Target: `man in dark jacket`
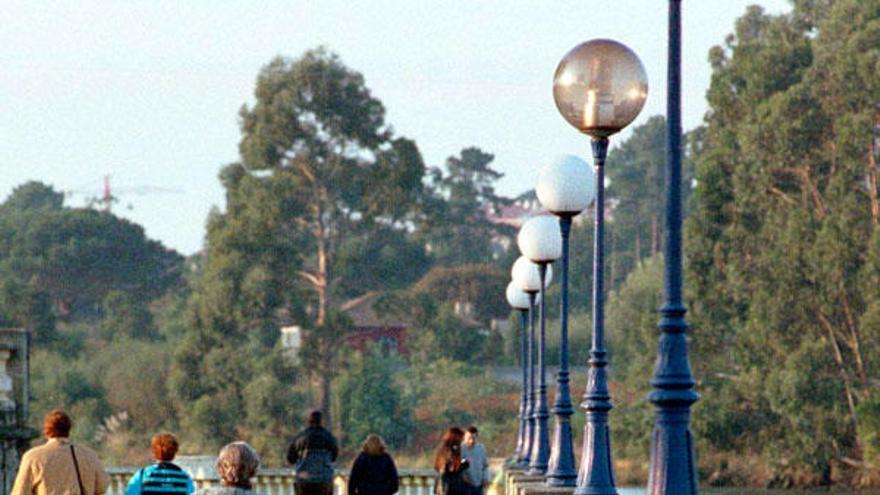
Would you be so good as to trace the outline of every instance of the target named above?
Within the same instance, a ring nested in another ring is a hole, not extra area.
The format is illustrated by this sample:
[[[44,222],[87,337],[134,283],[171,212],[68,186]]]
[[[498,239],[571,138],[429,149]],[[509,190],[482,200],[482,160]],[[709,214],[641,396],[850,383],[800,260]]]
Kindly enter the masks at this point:
[[[295,466],[295,489],[296,495],[333,495],[334,463],[338,455],[338,449],[337,442],[333,435],[322,426],[322,415],[320,411],[312,411],[307,418],[307,428],[297,435],[292,442],[287,453],[287,460]]]

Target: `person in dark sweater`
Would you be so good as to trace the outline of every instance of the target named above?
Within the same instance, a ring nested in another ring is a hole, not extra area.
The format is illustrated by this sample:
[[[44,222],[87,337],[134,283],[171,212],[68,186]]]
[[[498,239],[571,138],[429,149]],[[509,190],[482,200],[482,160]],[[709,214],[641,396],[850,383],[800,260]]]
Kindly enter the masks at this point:
[[[369,434],[363,445],[362,450],[353,463],[348,482],[348,495],[392,495],[399,490],[399,480],[397,471],[394,461],[387,452],[387,448],[382,438],[374,434]]]
[[[296,495],[333,495],[334,463],[338,455],[338,449],[337,442],[333,435],[322,426],[322,413],[316,410],[311,412],[307,418],[307,428],[299,433],[294,439],[289,447],[287,454],[287,460],[294,465],[295,473],[294,488]]]

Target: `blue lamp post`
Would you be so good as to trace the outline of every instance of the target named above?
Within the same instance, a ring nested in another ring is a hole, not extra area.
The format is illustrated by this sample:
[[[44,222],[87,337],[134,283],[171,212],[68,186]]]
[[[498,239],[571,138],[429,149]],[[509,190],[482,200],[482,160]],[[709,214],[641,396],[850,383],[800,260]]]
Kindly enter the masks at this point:
[[[591,167],[583,160],[575,156],[568,155],[560,157],[542,169],[536,188],[537,197],[544,208],[557,216],[561,234],[562,248],[560,277],[561,291],[560,334],[560,358],[555,399],[552,411],[555,416],[555,429],[553,434],[547,473],[547,483],[552,486],[571,487],[576,485],[577,473],[574,456],[571,417],[574,411],[571,400],[569,370],[568,327],[568,310],[569,240],[573,217],[589,206],[594,199],[595,175]]]
[[[547,429],[547,419],[549,415],[547,405],[545,373],[545,317],[544,312],[545,290],[552,279],[552,270],[548,262],[534,263],[525,256],[521,256],[514,265],[514,281],[525,292],[529,294],[533,301],[538,303],[539,318],[540,322],[537,351],[538,367],[538,376],[531,376],[533,394],[531,403],[532,407],[531,421],[532,425],[532,437],[529,454],[528,475],[543,475],[546,470],[549,454],[549,441]],[[534,343],[534,311],[532,311],[532,339]],[[518,244],[523,245],[518,239]]]
[[[516,467],[527,467],[528,457],[525,450],[528,443],[526,437],[528,433],[527,429],[529,397],[528,368],[528,358],[527,354],[529,350],[528,327],[528,313],[531,305],[529,295],[522,291],[514,282],[510,282],[507,287],[505,295],[509,305],[519,313],[521,333],[521,351],[522,383],[519,412],[520,423],[518,437],[512,465]]]
[[[692,435],[689,428],[691,406],[700,398],[694,389],[695,383],[690,369],[686,337],[688,326],[684,316],[686,312],[682,297],[681,190],[681,0],[669,0],[667,118],[666,225],[664,288],[664,303],[661,309],[659,350],[649,400],[654,404],[656,413],[647,492],[651,495],[696,495],[698,491]]]
[[[525,413],[526,417],[524,438],[519,465],[523,467],[529,467],[532,449],[535,442],[535,412],[536,398],[538,394],[535,377],[535,336],[536,304],[539,298],[540,286],[540,277],[537,266],[524,256],[520,256],[514,263],[511,270],[512,283],[529,297],[528,311],[529,319],[527,337],[527,353],[526,360],[528,371],[526,378],[527,387]]]
[[[604,166],[609,143],[608,138],[632,122],[642,109],[647,95],[647,78],[640,60],[629,48],[615,41],[599,39],[585,42],[575,47],[567,53],[559,64],[554,75],[553,92],[556,105],[563,117],[580,132],[591,136],[596,173],[593,300],[593,336],[589,362],[590,368],[583,405],[587,413],[583,451],[577,482],[576,495],[616,495],[611,454],[608,415],[612,407],[607,384],[607,352],[604,345]]]

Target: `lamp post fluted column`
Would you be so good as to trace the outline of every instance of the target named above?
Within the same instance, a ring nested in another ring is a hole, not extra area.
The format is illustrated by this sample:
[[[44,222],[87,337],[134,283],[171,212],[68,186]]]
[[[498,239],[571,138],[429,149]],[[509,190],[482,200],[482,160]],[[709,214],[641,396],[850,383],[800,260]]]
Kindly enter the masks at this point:
[[[522,384],[519,413],[520,425],[514,465],[519,467],[523,467],[527,466],[528,457],[526,450],[528,444],[527,437],[530,433],[527,426],[528,420],[527,416],[529,404],[528,359],[529,346],[528,331],[528,309],[518,309],[520,319],[521,339],[521,352]]]
[[[649,399],[654,405],[656,412],[648,485],[648,495],[696,495],[698,491],[693,439],[689,428],[691,406],[699,399],[689,364],[686,336],[688,325],[684,317],[686,310],[682,296],[681,187],[681,0],[669,0],[667,125],[666,222],[664,289],[664,303],[661,309],[659,351]]]
[[[528,295],[528,304],[530,317],[529,328],[528,362],[529,372],[528,378],[529,386],[529,395],[528,406],[526,410],[527,420],[526,424],[527,430],[523,454],[528,457],[528,473],[532,472],[536,456],[540,454],[539,443],[539,422],[541,414],[540,399],[541,393],[540,386],[543,382],[543,376],[539,382],[536,378],[535,369],[536,317],[543,315],[537,315],[538,305],[543,312],[543,301],[541,269],[526,256],[522,256],[514,262],[511,272],[514,285]],[[539,367],[543,366],[543,353],[544,345],[542,324],[538,353]],[[543,375],[543,368],[539,372]]]
[[[560,286],[561,295],[560,330],[560,357],[555,398],[552,411],[556,419],[547,474],[547,483],[552,486],[561,486],[568,487],[575,486],[577,475],[573,447],[573,437],[571,425],[571,420],[574,410],[571,399],[569,369],[568,328],[568,305],[569,241],[573,214],[560,214],[559,219],[562,247]]]
[[[527,291],[529,299],[529,309],[528,313],[529,317],[528,332],[528,355],[527,359],[528,365],[528,376],[527,380],[528,386],[525,412],[526,418],[526,430],[522,455],[523,467],[528,467],[531,459],[531,453],[535,437],[535,418],[534,414],[536,389],[535,384],[535,338],[536,304],[537,292],[531,291]]]
[[[582,406],[586,411],[586,421],[584,433],[583,452],[575,495],[616,495],[616,490],[610,444],[610,433],[608,425],[608,415],[612,407],[607,382],[607,352],[604,345],[604,169],[608,146],[608,138],[593,138],[592,145],[596,168],[596,182],[594,232],[593,289],[593,325],[592,346],[590,352],[588,381]]]
[[[528,475],[544,475],[547,469],[549,454],[549,439],[547,427],[547,422],[549,415],[546,391],[545,348],[546,321],[545,306],[545,285],[548,263],[544,262],[538,264],[540,285],[539,317],[538,358],[538,380],[533,401],[533,409],[534,425],[532,449],[530,455]]]
[[[527,428],[527,413],[529,401],[528,366],[528,315],[530,307],[530,301],[527,293],[522,290],[515,281],[511,281],[506,288],[505,296],[512,309],[516,310],[519,315],[521,335],[521,364],[522,372],[521,393],[519,411],[519,429],[515,451],[513,456],[509,463],[511,467],[524,467],[528,464],[523,463],[526,442]]]

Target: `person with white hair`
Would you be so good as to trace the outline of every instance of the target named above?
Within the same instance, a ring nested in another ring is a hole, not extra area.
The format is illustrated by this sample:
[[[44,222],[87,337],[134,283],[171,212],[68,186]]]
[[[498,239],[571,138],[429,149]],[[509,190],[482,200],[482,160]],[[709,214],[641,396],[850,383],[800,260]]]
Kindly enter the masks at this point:
[[[245,442],[239,441],[225,445],[220,451],[215,465],[221,480],[221,486],[204,488],[196,492],[196,495],[256,495],[252,488],[251,480],[256,474],[260,464],[260,459],[255,450]]]

